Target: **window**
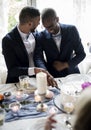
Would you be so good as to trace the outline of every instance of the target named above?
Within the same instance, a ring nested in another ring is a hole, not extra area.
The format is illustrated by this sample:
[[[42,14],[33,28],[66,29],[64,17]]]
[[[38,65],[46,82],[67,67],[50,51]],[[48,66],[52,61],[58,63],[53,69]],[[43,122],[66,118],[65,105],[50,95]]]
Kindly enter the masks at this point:
[[[27,0],[9,0],[8,14],[8,30],[9,32],[12,28],[13,27],[15,26],[18,21],[18,15],[20,11],[23,7],[27,5]]]
[[[56,0],[55,2],[52,0],[36,0],[36,5],[38,9],[39,7],[40,11],[44,8],[47,7],[51,7],[55,9],[60,19],[61,24],[62,23],[71,24],[77,25],[75,26],[77,27],[83,42],[84,43],[91,42],[91,30],[90,28],[91,24],[90,26],[91,20],[91,13],[90,15],[91,9],[91,0]]]
[[[90,26],[91,20],[91,16],[90,11],[91,13],[91,0],[56,0],[56,2],[55,2],[52,0],[0,0],[0,2],[1,9],[0,16],[0,33],[1,31],[0,38],[2,38],[8,30],[9,32],[13,26],[15,26],[18,21],[18,15],[22,7],[28,5],[36,6],[40,11],[41,12],[43,8],[47,7],[51,7],[55,9],[59,17],[61,23],[72,24],[76,25],[76,28],[77,26],[79,32],[82,39],[82,42],[85,43],[91,42],[91,31]],[[41,26],[39,26],[38,29],[41,30]],[[7,22],[7,18],[8,16],[8,20]],[[7,24],[8,22],[8,26]]]

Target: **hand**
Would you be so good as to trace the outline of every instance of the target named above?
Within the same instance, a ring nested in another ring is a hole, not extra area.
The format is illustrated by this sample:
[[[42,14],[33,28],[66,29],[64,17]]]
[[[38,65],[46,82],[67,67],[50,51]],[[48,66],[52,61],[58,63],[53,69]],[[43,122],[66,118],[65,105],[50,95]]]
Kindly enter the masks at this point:
[[[44,130],[53,130],[51,129],[56,127],[52,125],[54,124],[52,123],[57,123],[57,122],[54,118],[53,120],[54,115],[54,114],[50,116],[47,120],[45,124],[45,126]]]
[[[62,71],[64,69],[68,68],[69,66],[67,62],[64,62],[56,61],[53,63],[53,67],[58,71]]]
[[[40,72],[45,72],[47,71],[42,68],[35,67],[34,70],[35,74],[39,73]]]
[[[58,86],[57,83],[51,74],[47,71],[41,68],[34,67],[36,68],[34,68],[35,74],[36,74],[40,72],[43,72],[47,74],[47,78],[48,86],[56,87],[55,86],[57,87]]]
[[[48,86],[57,87],[58,87],[57,83],[51,74],[47,71],[46,74],[47,72],[47,76]]]

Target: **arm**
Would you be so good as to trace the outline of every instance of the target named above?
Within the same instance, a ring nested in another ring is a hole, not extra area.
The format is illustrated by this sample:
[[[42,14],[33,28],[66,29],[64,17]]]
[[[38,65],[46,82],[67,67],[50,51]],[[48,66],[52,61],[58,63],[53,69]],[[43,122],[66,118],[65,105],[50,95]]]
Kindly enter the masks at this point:
[[[65,42],[68,42],[64,44],[68,44],[68,45],[65,50],[68,51],[69,48],[69,52],[67,54],[66,52],[66,57],[68,57],[69,55],[69,57],[68,61],[64,62],[58,61],[54,61],[53,65],[56,70],[59,71],[63,70],[67,68],[73,68],[79,64],[85,57],[86,55],[84,51],[84,49],[82,45],[81,40],[78,33],[77,29],[73,26],[72,25],[69,29],[69,30],[66,31],[66,36],[67,34],[68,38],[67,40],[69,40]],[[71,53],[74,51],[74,54]],[[69,45],[68,43],[69,41]],[[71,49],[72,47],[72,51]]]
[[[34,62],[36,67],[40,67],[46,70],[47,70],[46,66],[46,62],[44,57],[42,44],[41,37],[41,35],[38,35],[36,39],[36,42],[34,54]]]
[[[39,35],[38,36],[36,39],[36,43],[34,53],[34,60],[35,66],[40,68],[43,69],[41,68],[45,69],[42,71],[45,71],[47,75],[48,86],[58,87],[57,83],[51,74],[47,71],[45,57],[44,59],[43,49],[41,45],[42,44],[40,39],[41,39]]]
[[[26,68],[23,64],[22,66],[20,65],[24,63],[21,63],[21,61],[20,57],[18,53],[19,53],[17,49],[17,51],[16,53],[14,46],[15,48],[16,43],[15,45],[15,41],[14,41],[9,37],[11,36],[5,36],[7,37],[3,38],[2,43],[2,52],[4,56],[8,71],[9,75],[12,77],[19,77],[21,75],[27,75],[28,73],[28,65],[26,65]]]
[[[73,49],[74,53],[71,59],[68,61],[69,67],[73,67],[72,68],[76,66],[84,59],[86,55],[82,44],[81,41],[79,34],[75,26],[73,26],[73,27],[70,32],[71,32],[71,38],[72,36],[71,40],[72,38]]]

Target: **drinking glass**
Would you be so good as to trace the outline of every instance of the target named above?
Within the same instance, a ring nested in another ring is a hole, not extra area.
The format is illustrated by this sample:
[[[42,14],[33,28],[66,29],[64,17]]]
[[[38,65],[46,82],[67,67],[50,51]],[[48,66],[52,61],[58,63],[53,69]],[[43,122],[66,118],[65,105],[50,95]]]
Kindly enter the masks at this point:
[[[75,107],[76,100],[75,96],[71,95],[65,95],[62,100],[63,103],[62,104],[63,110],[66,112],[64,120],[65,124],[68,128],[68,129],[72,129],[71,122],[70,124],[71,118],[71,113],[74,111]]]
[[[4,109],[0,108],[0,128],[4,123],[5,117],[5,113]]]
[[[69,121],[70,119],[70,115],[74,110],[74,104],[71,102],[68,102],[64,103],[64,104],[63,108],[64,106],[64,110],[67,114],[67,116],[66,120]]]
[[[21,88],[25,88],[25,89],[29,87],[29,76],[25,75],[21,75],[23,76],[19,76],[19,80],[20,86]]]

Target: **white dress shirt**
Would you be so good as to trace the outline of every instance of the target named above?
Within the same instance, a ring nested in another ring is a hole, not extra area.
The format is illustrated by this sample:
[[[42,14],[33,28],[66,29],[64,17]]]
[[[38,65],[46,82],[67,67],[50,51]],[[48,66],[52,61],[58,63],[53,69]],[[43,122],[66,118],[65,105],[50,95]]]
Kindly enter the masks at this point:
[[[59,31],[56,35],[52,35],[53,38],[59,51],[60,53],[60,49],[61,39],[61,30],[59,30]]]
[[[34,65],[33,56],[35,45],[35,39],[32,33],[31,32],[28,34],[21,32],[18,26],[17,26],[19,33],[22,39],[24,44],[29,56],[29,64],[28,73],[30,76],[35,74],[34,71]]]

